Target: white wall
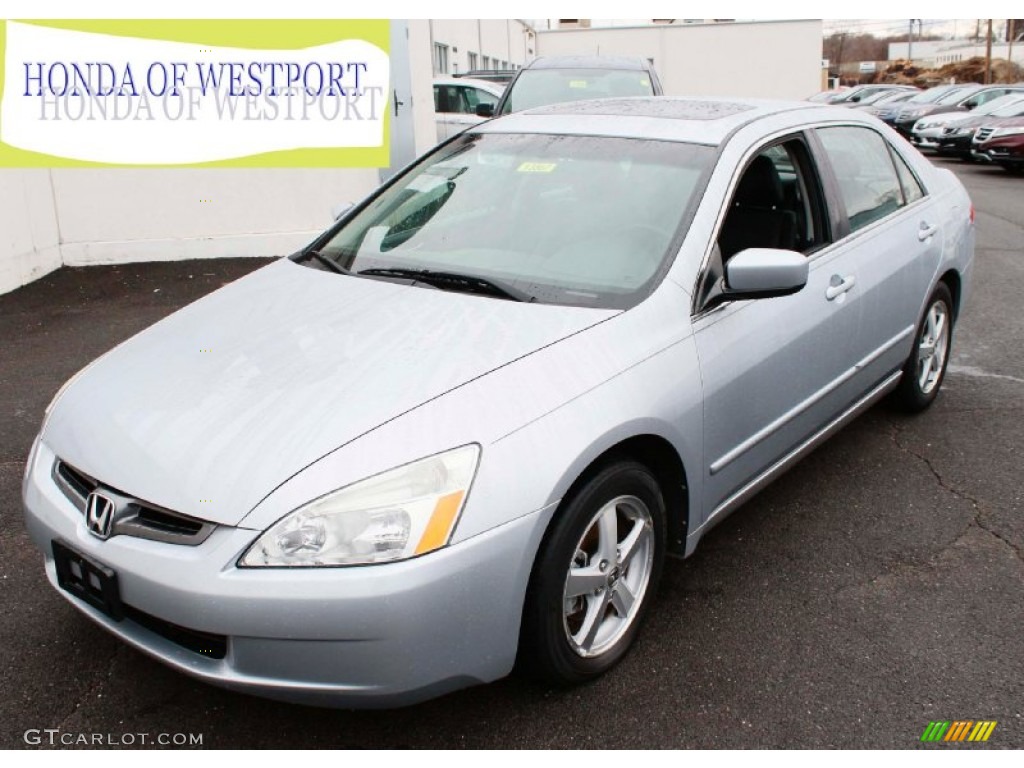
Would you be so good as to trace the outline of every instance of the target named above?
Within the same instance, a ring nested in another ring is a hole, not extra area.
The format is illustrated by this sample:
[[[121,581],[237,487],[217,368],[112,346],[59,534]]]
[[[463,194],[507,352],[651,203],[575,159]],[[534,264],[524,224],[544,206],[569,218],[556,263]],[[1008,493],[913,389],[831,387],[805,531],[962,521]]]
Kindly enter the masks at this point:
[[[360,200],[378,185],[378,169],[58,169],[44,170],[0,169],[0,293],[8,292],[64,264],[71,266],[195,258],[283,255],[294,251],[331,223],[331,210],[337,203]]]
[[[489,69],[499,68],[498,62],[507,62],[511,65],[522,66],[535,55],[531,52],[536,47],[532,30],[525,22],[514,19],[440,19],[428,21],[432,42],[449,46],[449,74],[463,73],[470,69],[469,56],[471,52],[477,54],[477,68],[483,68],[483,57],[487,56],[490,60]]]
[[[437,145],[437,131],[435,119],[432,82],[433,82],[432,62],[431,21],[422,20],[409,20],[408,25],[414,131],[417,156]]]
[[[742,22],[555,30],[537,30],[537,55],[631,55],[652,58],[667,96],[712,96],[802,99],[821,89],[822,22],[818,20]]]
[[[59,235],[49,169],[5,169],[0,171],[0,294],[16,288],[44,275],[60,266]]]
[[[377,185],[377,169],[53,169],[53,185],[61,236],[61,251],[65,265],[75,265],[225,256],[264,256],[290,253],[331,223],[330,209],[340,202],[359,200]]]

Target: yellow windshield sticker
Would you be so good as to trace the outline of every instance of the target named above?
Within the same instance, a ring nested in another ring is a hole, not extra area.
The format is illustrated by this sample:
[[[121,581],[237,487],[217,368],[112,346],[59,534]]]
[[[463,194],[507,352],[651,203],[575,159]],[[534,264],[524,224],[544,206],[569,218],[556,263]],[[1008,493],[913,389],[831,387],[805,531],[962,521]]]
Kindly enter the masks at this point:
[[[517,169],[518,172],[529,173],[550,173],[557,167],[557,163],[526,162],[522,162]]]
[[[569,87],[575,89],[585,89],[589,86],[586,80],[571,80],[569,83]]]
[[[640,80],[640,84],[645,87],[650,87],[650,84],[651,85],[649,80],[645,78],[644,78]]]

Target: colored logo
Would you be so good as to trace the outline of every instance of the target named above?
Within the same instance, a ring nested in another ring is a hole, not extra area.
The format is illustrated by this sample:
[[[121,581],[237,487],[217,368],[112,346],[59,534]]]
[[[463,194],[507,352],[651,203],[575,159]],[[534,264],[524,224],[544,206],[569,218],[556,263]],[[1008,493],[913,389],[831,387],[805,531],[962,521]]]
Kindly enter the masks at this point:
[[[997,721],[931,721],[925,729],[920,738],[921,742],[984,742],[988,740],[997,725]]]

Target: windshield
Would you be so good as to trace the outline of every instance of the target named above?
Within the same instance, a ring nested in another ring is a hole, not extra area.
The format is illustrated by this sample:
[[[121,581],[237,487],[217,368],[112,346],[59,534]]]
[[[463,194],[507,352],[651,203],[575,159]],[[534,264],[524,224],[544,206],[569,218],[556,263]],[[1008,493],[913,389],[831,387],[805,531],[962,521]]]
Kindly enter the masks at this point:
[[[956,104],[971,97],[976,89],[967,88],[953,91],[939,99],[936,103],[939,105],[949,105]]]
[[[668,142],[617,138],[486,133],[464,135],[435,151],[383,192],[318,247],[319,255],[352,272],[400,277],[396,270],[439,272],[489,280],[522,300],[595,307],[629,308],[656,284],[681,238],[703,176],[715,154],[711,147]],[[435,287],[452,289],[452,283],[434,282]]]
[[[647,72],[640,70],[580,69],[530,69],[522,72],[512,85],[502,110],[502,114],[558,103],[611,97],[654,96],[653,85]]]
[[[899,102],[909,102],[914,98],[915,92],[909,91],[886,92],[875,104],[879,106],[886,104],[891,104]]]
[[[935,103],[940,99],[954,93],[959,93],[961,88],[950,86],[939,86],[927,90],[916,95],[907,102],[909,104],[926,104]]]
[[[883,101],[903,94],[903,91],[881,90],[864,97],[859,103],[862,106]]]
[[[1005,96],[995,100],[974,110],[974,114],[990,115],[996,117],[1016,117],[1021,115],[1024,110],[1024,95],[1019,94],[1015,94],[1011,96]],[[994,109],[987,109],[984,113],[982,110],[997,102],[1002,102]]]

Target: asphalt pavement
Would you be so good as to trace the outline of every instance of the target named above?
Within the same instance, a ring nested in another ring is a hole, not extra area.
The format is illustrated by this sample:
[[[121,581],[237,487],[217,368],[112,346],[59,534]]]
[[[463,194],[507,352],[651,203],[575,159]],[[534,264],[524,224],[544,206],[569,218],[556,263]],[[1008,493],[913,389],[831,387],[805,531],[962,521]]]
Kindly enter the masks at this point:
[[[880,406],[859,419],[710,533],[690,560],[669,562],[650,618],[629,658],[601,680],[584,687],[557,691],[512,678],[402,710],[349,712],[284,705],[210,687],[153,662],[93,625],[53,591],[43,575],[42,559],[25,534],[19,494],[24,461],[49,399],[74,371],[122,339],[264,262],[259,260],[224,260],[63,269],[0,299],[0,748],[17,748],[31,741],[100,739],[124,744],[126,734],[201,734],[203,747],[268,748],[509,748],[809,747],[970,749],[972,744],[920,744],[921,732],[933,720],[995,720],[998,724],[984,748],[1024,748],[1024,352],[1024,180],[996,169],[942,161],[965,181],[977,209],[978,247],[973,291],[958,325],[951,364],[941,395],[929,413],[909,419]]]

